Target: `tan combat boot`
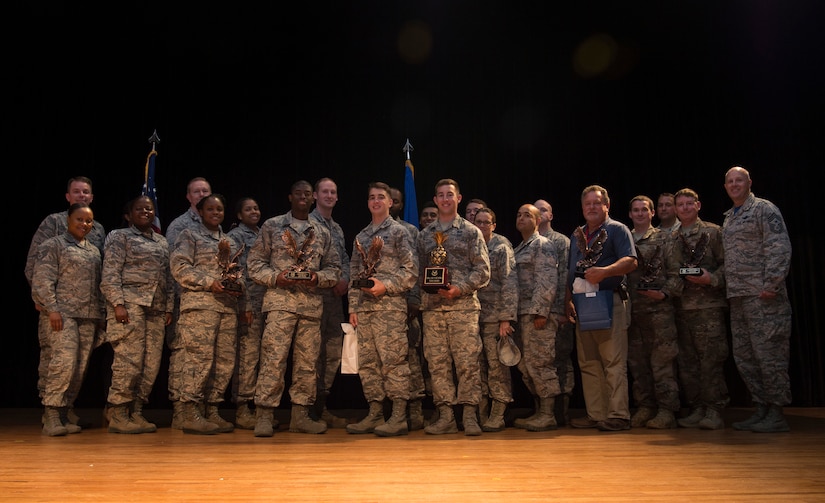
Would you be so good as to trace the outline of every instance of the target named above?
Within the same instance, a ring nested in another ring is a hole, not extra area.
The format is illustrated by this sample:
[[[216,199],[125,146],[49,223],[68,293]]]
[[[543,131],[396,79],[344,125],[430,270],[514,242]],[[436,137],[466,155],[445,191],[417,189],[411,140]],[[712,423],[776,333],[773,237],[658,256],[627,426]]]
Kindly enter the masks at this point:
[[[388,421],[375,427],[374,432],[376,435],[384,437],[407,435],[409,430],[408,429],[407,416],[406,412],[407,406],[407,400],[403,399],[394,399],[393,402],[392,414]]]

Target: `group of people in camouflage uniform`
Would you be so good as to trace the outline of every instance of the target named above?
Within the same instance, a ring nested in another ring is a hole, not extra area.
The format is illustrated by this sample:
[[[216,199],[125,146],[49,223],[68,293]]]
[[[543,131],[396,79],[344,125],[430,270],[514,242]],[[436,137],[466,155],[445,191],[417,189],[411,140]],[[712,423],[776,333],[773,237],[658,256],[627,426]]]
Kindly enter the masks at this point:
[[[345,427],[349,433],[397,436],[419,429],[436,436],[460,431],[470,437],[505,429],[507,405],[513,401],[511,365],[516,366],[536,406],[532,414],[511,423],[528,431],[547,431],[562,425],[606,431],[672,427],[724,428],[722,411],[728,401],[722,364],[728,355],[728,315],[734,360],[757,408],[751,417],[732,428],[765,433],[790,430],[781,408],[792,401],[788,371],[791,312],[785,284],[790,264],[790,242],[781,213],[771,202],[753,195],[748,170],[735,166],[725,174],[725,186],[733,204],[721,226],[698,219],[699,196],[689,188],[659,197],[660,227],[652,227],[653,201],[644,195],[632,198],[628,212],[633,228],[609,217],[610,199],[604,186],[587,186],[581,196],[586,223],[569,237],[551,229],[552,207],[544,200],[520,206],[515,219],[522,241],[516,246],[495,231],[496,215],[481,199],[472,199],[466,219],[457,214],[462,197],[456,180],[440,179],[421,230],[399,219],[400,191],[378,181],[368,186],[369,223],[354,239],[350,259],[341,227],[331,218],[338,187],[327,177],[312,185],[302,179],[289,188],[290,212],[263,221],[256,200],[244,197],[234,210],[240,223],[224,234],[225,201],[202,177],[191,180],[186,191],[191,207],[172,222],[163,236],[156,228],[152,199],[138,196],[124,208],[125,227],[106,234],[91,212],[92,184],[88,177],[71,178],[66,192],[69,210],[46,217],[32,240],[25,271],[39,315],[38,334],[41,349],[38,388],[44,408],[43,434],[55,437],[82,431],[73,408],[94,344],[111,343],[114,356],[106,412],[107,429],[114,433],[148,433],[158,428],[141,414],[157,377],[164,343],[170,348],[168,392],[174,406],[172,426],[187,433],[214,434],[249,428],[258,437],[270,437],[280,428],[274,414],[286,389],[286,366],[292,366],[290,432],[323,433],[330,427]],[[357,423],[333,416],[325,404],[340,363],[344,320],[358,330],[359,374],[369,410]],[[608,292],[609,326],[584,330],[578,318],[600,291]],[[574,384],[571,354],[576,347],[587,414],[570,420],[568,407]],[[498,350],[509,338],[521,350],[519,362],[499,361]],[[235,422],[225,421],[218,408],[229,389],[236,404]],[[435,409],[427,424],[421,407],[426,374]],[[443,284],[424,288],[435,269],[444,273]],[[675,207],[679,222],[666,222],[664,215]],[[690,413],[677,418],[684,399]],[[384,402],[393,404],[386,419]],[[638,407],[630,413],[630,396]],[[628,370],[634,387],[628,391]]]

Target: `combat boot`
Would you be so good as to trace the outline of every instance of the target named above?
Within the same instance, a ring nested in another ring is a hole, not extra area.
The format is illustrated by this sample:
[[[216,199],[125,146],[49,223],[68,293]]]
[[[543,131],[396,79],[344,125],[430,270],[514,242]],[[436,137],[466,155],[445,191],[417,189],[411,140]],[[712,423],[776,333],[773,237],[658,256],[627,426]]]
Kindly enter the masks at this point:
[[[783,407],[776,405],[770,405],[766,414],[761,420],[750,427],[751,431],[762,433],[785,432],[790,431],[789,425],[783,413]]]
[[[80,425],[76,423],[73,423],[69,417],[69,411],[72,410],[68,407],[59,407],[59,411],[61,422],[67,430],[68,434],[73,434],[79,433],[83,430]]]
[[[385,437],[407,435],[408,433],[407,412],[407,400],[397,398],[393,400],[392,413],[388,421],[374,428],[374,433],[379,436]]]
[[[438,405],[438,420],[424,428],[425,433],[436,435],[441,434],[456,433],[459,431],[455,421],[453,410],[451,405]]]
[[[138,424],[132,420],[129,410],[130,410],[130,403],[116,405],[110,404],[108,408],[110,412],[108,430],[109,433],[134,434],[144,433],[143,428]]]
[[[700,429],[709,430],[713,430],[724,429],[725,426],[724,421],[719,411],[715,409],[708,407],[706,411],[706,416],[699,421],[698,426]]]
[[[482,430],[485,432],[498,432],[505,429],[505,422],[504,415],[506,411],[506,404],[497,400],[493,400],[490,413],[486,421],[482,424]]]
[[[254,428],[254,437],[272,437],[277,426],[277,421],[274,420],[274,407],[256,406],[256,422]]]
[[[310,418],[307,406],[296,404],[292,404],[291,418],[289,428],[291,432],[301,433],[320,434],[327,431],[327,424],[323,421],[315,421]]]
[[[196,434],[209,435],[218,434],[220,429],[218,425],[207,420],[201,415],[199,404],[195,402],[181,402],[182,411],[181,414],[181,428],[184,434]]]
[[[322,420],[331,428],[344,428],[348,425],[346,418],[340,417],[333,414],[328,410],[326,404],[328,395],[319,393],[313,406],[310,411],[310,417],[315,420]]]
[[[482,424],[486,422],[488,418],[490,413],[491,401],[489,397],[483,394],[479,403],[478,408],[478,422]]]
[[[478,406],[476,405],[465,404],[463,407],[462,422],[465,436],[479,436],[482,434],[482,430],[478,422]]]
[[[707,411],[704,406],[699,406],[694,408],[691,413],[687,416],[683,418],[677,420],[678,425],[685,428],[695,428],[699,426],[699,422],[705,417]]]
[[[534,395],[533,397],[534,403],[534,413],[526,418],[517,418],[514,422],[514,426],[518,428],[525,429],[528,421],[529,421],[539,414],[540,405],[540,401],[538,396]]]
[[[243,429],[251,430],[256,428],[257,420],[255,415],[249,406],[248,401],[244,401],[237,404],[235,423],[236,427]]]
[[[376,427],[385,424],[383,409],[383,403],[378,401],[371,401],[369,404],[369,410],[366,417],[356,423],[347,425],[345,430],[349,433],[354,434],[360,434],[373,433]]]
[[[59,408],[53,407],[46,407],[43,417],[43,425],[42,434],[49,436],[64,436],[68,434],[67,428],[61,423]]]
[[[540,399],[540,403],[538,413],[527,420],[525,428],[526,430],[535,432],[553,430],[557,429],[557,423],[554,414],[554,409],[555,397],[544,397]]]
[[[217,425],[220,433],[226,433],[234,431],[234,424],[226,420],[220,415],[218,403],[209,403],[206,407],[205,419]]]
[[[183,415],[184,408],[183,402],[177,400],[172,402],[173,408],[173,413],[171,423],[171,428],[181,430],[183,429],[183,424],[184,420]]]
[[[751,431],[752,426],[758,423],[767,415],[769,407],[765,404],[756,404],[756,409],[753,415],[743,421],[732,423],[733,429],[741,431]]]
[[[656,416],[646,422],[645,427],[652,429],[669,429],[678,427],[673,411],[668,410],[660,407],[656,415]],[[636,427],[633,423],[631,418],[631,426]]]
[[[142,428],[143,432],[147,433],[156,432],[157,428],[156,424],[149,422],[142,414],[144,403],[144,401],[140,399],[136,399],[132,404],[131,419]]]
[[[644,406],[637,408],[635,413],[631,417],[631,427],[636,428],[644,427],[647,423],[657,415],[657,411],[655,408]]]
[[[408,417],[408,427],[409,431],[414,431],[424,429],[424,422],[423,405],[421,399],[408,401],[409,412]]]

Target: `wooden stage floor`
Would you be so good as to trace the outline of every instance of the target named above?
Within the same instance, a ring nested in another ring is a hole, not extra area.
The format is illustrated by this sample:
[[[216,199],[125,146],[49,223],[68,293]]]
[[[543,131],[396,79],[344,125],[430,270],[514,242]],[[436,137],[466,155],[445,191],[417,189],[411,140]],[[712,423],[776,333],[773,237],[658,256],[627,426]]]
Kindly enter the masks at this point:
[[[79,434],[52,438],[41,435],[40,409],[0,409],[0,501],[122,502],[126,501],[225,502],[229,501],[322,502],[411,502],[425,501],[488,502],[554,501],[565,502],[825,502],[825,408],[786,408],[791,433],[763,434],[734,431],[729,424],[746,418],[751,409],[726,409],[726,429],[714,431],[688,429],[660,430],[635,429],[616,433],[561,428],[555,431],[534,433],[512,428],[472,438],[459,434],[432,436],[420,431],[393,438],[350,434],[335,428],[320,436],[287,432],[288,409],[277,410],[282,428],[271,438],[255,438],[249,429],[212,436],[186,435],[170,428],[171,410],[147,409],[146,416],[160,426],[157,433],[136,435],[109,434],[100,424],[101,409],[86,409],[77,411],[93,425]],[[336,411],[354,421],[361,411]],[[235,411],[227,408],[222,414],[229,419]],[[572,417],[583,415],[583,410],[572,410]]]

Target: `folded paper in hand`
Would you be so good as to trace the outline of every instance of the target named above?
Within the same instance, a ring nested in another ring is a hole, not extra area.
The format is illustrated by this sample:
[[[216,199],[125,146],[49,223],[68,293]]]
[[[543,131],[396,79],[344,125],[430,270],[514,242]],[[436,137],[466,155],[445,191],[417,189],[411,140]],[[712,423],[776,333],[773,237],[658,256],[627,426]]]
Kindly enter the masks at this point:
[[[359,369],[358,356],[358,349],[357,330],[349,323],[340,323],[344,332],[341,365],[341,374],[358,374]]]
[[[610,290],[600,290],[595,292],[577,293],[573,293],[573,300],[576,311],[577,324],[579,329],[583,331],[608,329],[612,326],[613,292]]]

